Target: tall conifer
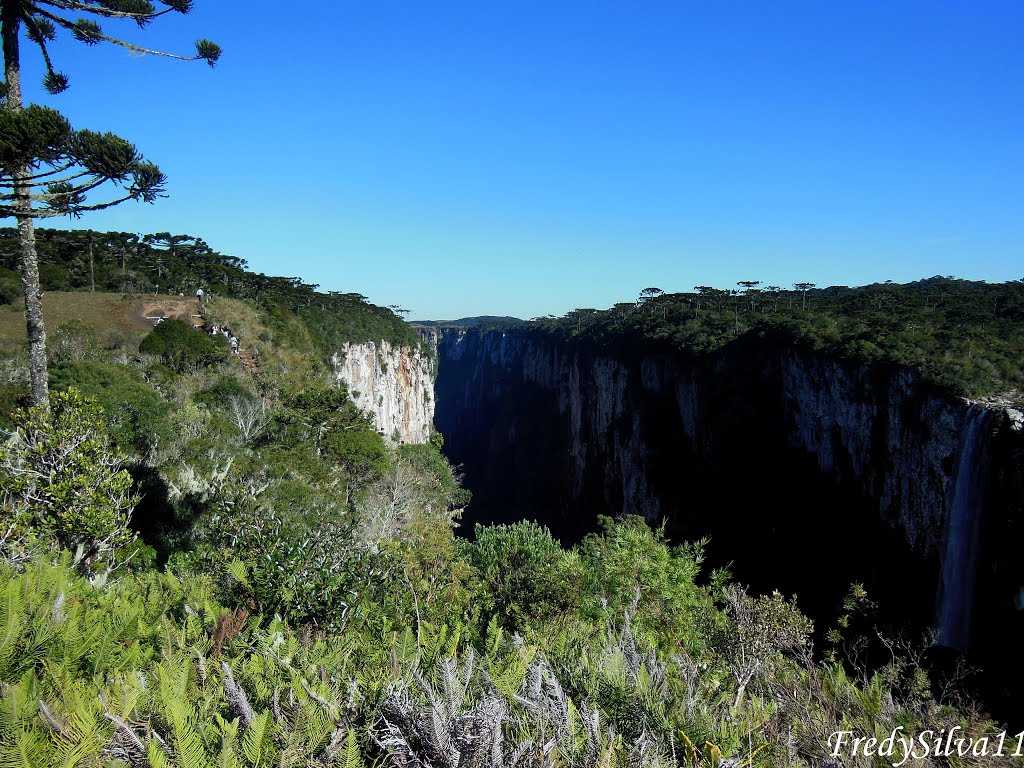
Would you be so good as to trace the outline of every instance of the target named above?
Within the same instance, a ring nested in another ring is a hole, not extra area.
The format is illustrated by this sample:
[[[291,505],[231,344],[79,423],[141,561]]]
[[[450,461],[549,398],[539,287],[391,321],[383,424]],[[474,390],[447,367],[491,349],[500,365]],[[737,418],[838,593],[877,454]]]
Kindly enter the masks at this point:
[[[205,39],[197,41],[195,55],[185,56],[150,49],[104,33],[99,21],[133,21],[141,28],[168,12],[189,13],[193,0],[161,0],[162,10],[147,0],[0,0],[0,33],[4,62],[3,94],[6,108],[0,119],[0,216],[12,216],[17,220],[20,248],[20,267],[25,298],[27,334],[29,345],[32,402],[38,406],[48,402],[46,340],[33,219],[59,215],[74,215],[111,206],[130,199],[151,202],[162,195],[165,178],[156,165],[146,162],[130,143],[114,135],[74,130],[62,116],[50,109],[22,104],[20,32],[39,48],[45,67],[44,88],[53,95],[68,89],[69,77],[55,68],[48,47],[62,29],[89,46],[107,42],[138,53],[159,55],[184,60],[205,60],[213,67],[221,52],[219,46]],[[124,190],[101,202],[90,202],[86,195],[109,181]]]

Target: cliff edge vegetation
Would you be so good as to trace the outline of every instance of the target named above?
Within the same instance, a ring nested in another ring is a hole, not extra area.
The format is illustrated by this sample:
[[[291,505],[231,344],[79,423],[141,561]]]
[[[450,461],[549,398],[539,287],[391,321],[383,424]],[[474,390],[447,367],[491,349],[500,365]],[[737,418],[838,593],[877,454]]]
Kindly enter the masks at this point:
[[[636,300],[604,310],[580,308],[559,317],[536,318],[525,326],[557,340],[568,340],[628,355],[631,349],[654,347],[699,357],[747,334],[779,340],[854,361],[895,364],[915,368],[928,380],[959,396],[978,398],[1024,392],[1024,280],[995,284],[944,277],[937,277],[905,284],[883,283],[854,288],[841,286],[818,289],[808,282],[786,289],[746,280],[733,290],[698,285],[693,292],[667,293],[657,288],[646,288]]]

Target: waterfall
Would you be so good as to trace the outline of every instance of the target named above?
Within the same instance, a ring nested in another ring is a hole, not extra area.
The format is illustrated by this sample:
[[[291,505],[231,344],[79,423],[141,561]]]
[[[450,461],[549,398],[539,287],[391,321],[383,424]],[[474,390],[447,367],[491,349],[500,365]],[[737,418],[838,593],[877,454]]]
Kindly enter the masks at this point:
[[[988,461],[987,441],[984,428],[990,410],[972,405],[960,436],[959,459],[953,481],[953,493],[949,501],[937,615],[938,644],[967,652],[970,641],[974,593]]]

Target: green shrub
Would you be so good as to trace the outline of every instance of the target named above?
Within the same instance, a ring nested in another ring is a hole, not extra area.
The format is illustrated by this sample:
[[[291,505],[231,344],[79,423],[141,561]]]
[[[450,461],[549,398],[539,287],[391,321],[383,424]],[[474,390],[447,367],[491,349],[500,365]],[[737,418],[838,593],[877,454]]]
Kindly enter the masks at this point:
[[[5,512],[23,539],[34,537],[54,540],[61,546],[79,554],[82,567],[90,568],[132,542],[134,537],[128,526],[132,509],[137,501],[132,492],[132,477],[122,468],[123,457],[110,446],[102,411],[96,403],[85,398],[75,389],[51,394],[49,409],[42,406],[17,411],[14,416],[16,434],[0,454],[0,485],[5,491],[2,500]]]
[[[386,442],[377,432],[367,416],[358,409],[349,397],[346,388],[310,387],[288,397],[278,415],[283,439],[288,444],[312,443],[325,459],[344,467],[356,485],[363,484],[373,477],[386,471],[390,465],[390,456]]]
[[[227,354],[227,344],[223,336],[213,336],[194,328],[188,323],[178,320],[168,319],[159,324],[140,344],[140,352],[159,356],[164,363],[180,373],[187,373],[223,361]]]
[[[432,479],[437,487],[442,504],[447,507],[456,508],[465,508],[471,500],[472,492],[462,487],[451,466],[440,450],[441,443],[432,436],[431,442],[423,444],[412,444],[399,447],[398,454],[401,458],[408,460],[414,468],[424,476]]]
[[[29,401],[29,389],[24,384],[0,384],[0,430],[8,430],[13,429],[14,423],[11,417],[16,409],[28,407]]]
[[[137,370],[125,366],[95,361],[79,360],[61,363],[51,368],[50,375],[51,387],[55,390],[64,390],[74,387],[97,402],[107,415],[110,433],[119,446],[143,452],[170,435],[167,407],[151,386],[144,381]]]
[[[636,628],[644,633],[652,633],[659,643],[685,646],[696,641],[694,615],[707,612],[708,606],[705,593],[694,584],[703,560],[704,541],[673,547],[665,537],[663,528],[655,532],[641,516],[630,515],[620,522],[604,516],[599,519],[604,529],[602,533],[589,535],[580,546],[587,592],[594,612],[617,616],[637,605],[634,620]]]
[[[22,289],[20,279],[16,271],[5,269],[0,269],[0,305],[12,304],[22,296]]]
[[[178,479],[181,487],[189,486],[188,499],[178,499],[181,508],[197,502],[201,509],[194,552],[172,557],[171,563],[220,574],[234,603],[268,615],[276,613],[301,623],[308,622],[337,627],[343,621],[350,594],[364,580],[365,570],[359,565],[360,553],[353,545],[350,521],[325,509],[290,510],[285,516],[274,506],[265,475],[247,476],[228,466],[204,476],[193,473],[189,480]],[[229,572],[224,570],[226,563],[237,562]]]
[[[475,526],[475,542],[465,544],[465,555],[478,570],[486,591],[488,607],[507,627],[522,628],[561,609],[568,599],[572,586],[562,578],[561,567],[564,553],[560,545],[547,528],[530,521],[521,521],[511,525]]]
[[[48,349],[51,358],[56,361],[95,359],[101,355],[101,344],[96,330],[90,325],[80,320],[73,320],[57,326]]]
[[[358,477],[380,474],[386,471],[389,465],[389,453],[385,441],[373,428],[370,424],[357,422],[349,426],[332,430],[324,434],[321,445],[325,457],[345,467],[351,475]]]
[[[197,393],[193,399],[197,402],[215,408],[225,408],[233,398],[253,399],[255,395],[238,379],[232,376],[220,376],[215,384]]]

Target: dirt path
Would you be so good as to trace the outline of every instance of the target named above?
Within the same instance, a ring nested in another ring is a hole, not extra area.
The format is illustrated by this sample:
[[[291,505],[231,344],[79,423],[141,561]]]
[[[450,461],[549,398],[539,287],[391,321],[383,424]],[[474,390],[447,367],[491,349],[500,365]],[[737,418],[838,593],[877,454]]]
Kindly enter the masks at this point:
[[[160,317],[176,319],[188,322],[194,326],[203,324],[197,299],[191,298],[168,296],[151,295],[144,297],[134,305],[131,311],[132,318],[143,324],[154,325],[156,319]]]
[[[238,358],[244,370],[251,376],[256,376],[259,372],[259,364],[257,359],[249,352],[244,350],[239,350]]]

